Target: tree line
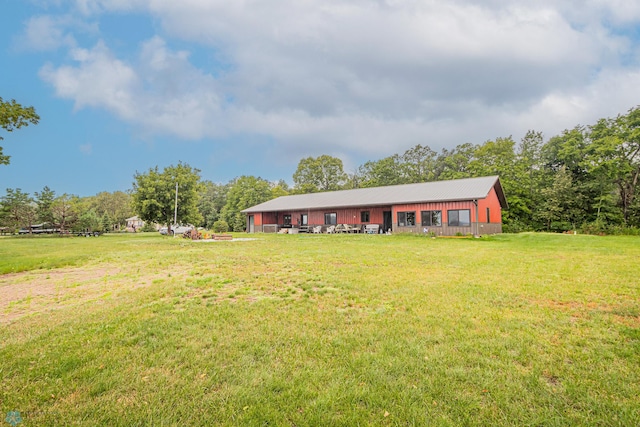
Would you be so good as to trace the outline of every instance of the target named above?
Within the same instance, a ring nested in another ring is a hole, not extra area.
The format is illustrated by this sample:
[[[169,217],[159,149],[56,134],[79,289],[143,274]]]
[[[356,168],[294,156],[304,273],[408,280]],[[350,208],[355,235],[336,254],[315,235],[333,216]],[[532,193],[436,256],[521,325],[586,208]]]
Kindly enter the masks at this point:
[[[243,209],[283,195],[403,184],[493,175],[499,175],[510,207],[503,211],[504,231],[555,231],[580,230],[593,233],[622,233],[637,234],[640,227],[640,198],[637,194],[640,177],[640,106],[614,118],[604,118],[591,125],[581,125],[545,140],[540,132],[530,131],[517,143],[511,136],[498,138],[479,144],[466,143],[438,152],[426,145],[417,145],[401,153],[366,162],[350,173],[346,172],[341,159],[327,155],[301,159],[292,177],[293,187],[283,180],[273,182],[254,176],[240,176],[223,185],[201,179],[199,170],[182,163],[160,170],[156,167],[134,175],[132,189],[126,192],[103,193],[85,198],[65,194],[58,196],[47,187],[32,197],[18,189],[8,189],[0,201],[0,227],[25,227],[40,222],[53,222],[66,229],[85,229],[111,231],[122,229],[128,216],[139,215],[144,221],[170,225],[176,216],[179,223],[188,223],[203,227],[243,231],[247,223]],[[12,119],[0,122],[26,125],[14,102]],[[33,124],[38,123],[35,111],[31,109],[24,112]],[[175,212],[176,183],[178,202]]]
[[[364,163],[351,173],[345,172],[343,162],[338,158],[326,155],[301,159],[293,176],[293,186],[289,187],[285,181],[271,182],[254,176],[241,176],[226,184],[203,183],[197,205],[201,225],[211,228],[216,221],[222,221],[234,231],[244,231],[246,220],[241,210],[282,195],[393,185],[494,175],[499,175],[510,207],[503,212],[504,230],[513,232],[528,231],[556,231],[579,230],[592,233],[621,233],[638,234],[640,225],[640,198],[637,194],[640,177],[640,108],[636,107],[614,118],[604,118],[591,125],[581,125],[545,140],[541,132],[529,131],[517,143],[511,136],[498,138],[479,144],[466,143],[438,152],[425,145],[417,145],[401,153]]]

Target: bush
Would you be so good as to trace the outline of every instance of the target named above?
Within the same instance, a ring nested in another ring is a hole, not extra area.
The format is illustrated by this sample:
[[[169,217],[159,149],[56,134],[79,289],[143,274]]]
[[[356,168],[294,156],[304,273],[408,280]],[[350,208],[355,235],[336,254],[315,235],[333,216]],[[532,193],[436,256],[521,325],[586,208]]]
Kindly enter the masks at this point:
[[[531,231],[531,226],[528,226],[523,222],[517,219],[511,219],[507,222],[504,222],[502,229],[503,233],[519,233],[527,231]]]
[[[574,228],[572,224],[566,221],[552,221],[550,225],[550,231],[554,232],[558,232],[562,233],[573,230]]]
[[[224,233],[229,231],[229,226],[227,222],[223,220],[217,220],[213,225],[213,231],[216,233]]]
[[[601,221],[593,221],[595,222],[587,223],[583,224],[580,231],[585,234],[602,235],[633,235],[635,236],[640,235],[640,230],[639,228],[613,224],[607,224]]]
[[[140,231],[145,232],[155,232],[156,230],[155,226],[151,223],[149,222],[145,222],[144,226],[142,227]]]

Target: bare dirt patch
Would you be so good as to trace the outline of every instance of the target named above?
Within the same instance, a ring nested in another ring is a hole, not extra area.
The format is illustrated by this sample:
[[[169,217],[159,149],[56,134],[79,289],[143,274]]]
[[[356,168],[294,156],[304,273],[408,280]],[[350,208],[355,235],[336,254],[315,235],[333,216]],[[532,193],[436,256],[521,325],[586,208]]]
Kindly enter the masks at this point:
[[[151,284],[158,275],[148,276],[142,276],[132,269],[131,271],[118,266],[102,265],[96,266],[89,266],[37,271],[9,274],[0,276],[0,323],[6,323],[26,315],[30,315],[71,306],[80,305],[89,301],[105,297],[123,289],[131,289]]]

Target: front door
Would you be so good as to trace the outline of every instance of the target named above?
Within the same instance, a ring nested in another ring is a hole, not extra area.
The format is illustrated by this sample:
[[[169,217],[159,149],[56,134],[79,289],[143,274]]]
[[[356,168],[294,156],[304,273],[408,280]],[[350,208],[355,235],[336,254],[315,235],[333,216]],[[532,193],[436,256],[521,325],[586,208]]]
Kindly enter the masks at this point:
[[[383,211],[383,232],[387,232],[391,230],[392,228],[392,212],[390,211]]]
[[[254,233],[255,229],[254,222],[254,216],[252,215],[251,214],[248,218],[248,232],[250,233]]]

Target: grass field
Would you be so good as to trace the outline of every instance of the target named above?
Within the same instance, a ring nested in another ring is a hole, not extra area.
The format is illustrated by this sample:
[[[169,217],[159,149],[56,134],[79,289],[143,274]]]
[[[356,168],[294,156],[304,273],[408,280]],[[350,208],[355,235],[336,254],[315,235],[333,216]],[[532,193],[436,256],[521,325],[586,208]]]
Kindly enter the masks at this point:
[[[256,235],[256,241],[194,242],[148,234],[79,238],[0,238],[0,424],[9,411],[20,411],[24,425],[195,426],[232,425],[269,426],[341,426],[394,425],[640,426],[640,238],[533,234],[507,235],[477,239],[432,239],[420,236],[318,235]]]

